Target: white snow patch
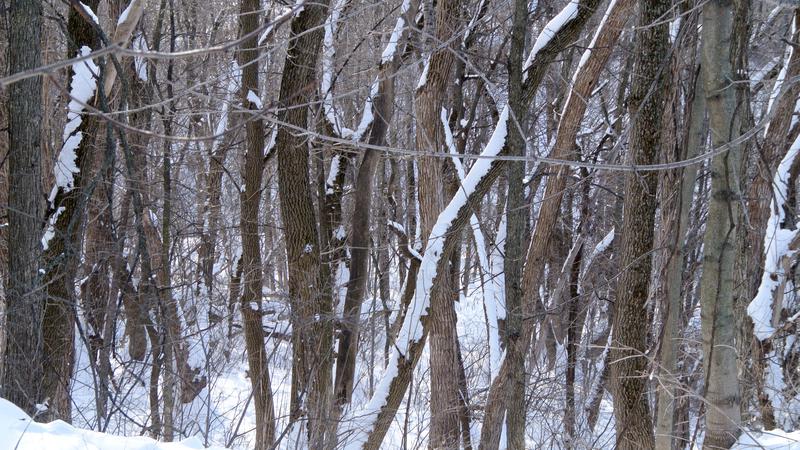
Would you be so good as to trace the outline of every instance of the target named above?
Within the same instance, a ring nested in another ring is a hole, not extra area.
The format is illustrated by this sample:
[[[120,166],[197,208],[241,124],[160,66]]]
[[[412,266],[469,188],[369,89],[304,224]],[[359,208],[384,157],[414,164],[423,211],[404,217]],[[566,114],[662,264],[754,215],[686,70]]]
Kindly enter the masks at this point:
[[[99,24],[99,20],[92,8],[82,2],[78,1],[81,6],[85,11],[98,26]]]
[[[278,129],[279,128],[275,127],[272,132],[269,139],[266,144],[263,152],[265,157],[271,153],[274,148],[276,142]]]
[[[669,30],[670,42],[672,43],[676,42],[680,28],[682,18],[679,16],[669,23]]]
[[[577,17],[579,10],[579,1],[572,0],[552,19],[548,22],[539,34],[529,55],[524,65],[524,71],[529,68],[538,54],[567,23]]]
[[[326,195],[332,195],[334,192],[335,181],[338,173],[340,165],[341,155],[336,154],[332,156],[330,168],[327,180],[326,181]]]
[[[117,23],[118,26],[122,24],[126,21],[131,10],[138,0],[132,0],[123,12],[121,13]]]
[[[0,448],[23,450],[57,449],[62,450],[192,450],[203,449],[202,440],[194,437],[181,442],[169,443],[164,443],[142,436],[128,437],[118,436],[76,428],[59,420],[46,424],[34,422],[26,413],[5,399],[0,399],[0,426],[4,431],[0,436]],[[222,447],[208,447],[212,450],[222,450]]]
[[[800,136],[792,145],[778,167],[773,182],[773,199],[771,203],[771,214],[768,221],[764,239],[765,266],[761,282],[755,297],[748,306],[747,311],[754,324],[754,334],[762,341],[772,336],[775,330],[772,324],[772,302],[774,290],[782,285],[781,281],[786,275],[783,271],[781,260],[796,253],[788,247],[791,242],[798,235],[798,230],[793,230],[782,228],[782,224],[785,218],[783,204],[787,200],[789,172],[791,166],[800,150]]]
[[[134,56],[134,62],[135,70],[139,79],[143,81],[148,81],[147,66],[147,62],[145,58],[141,56]],[[149,49],[145,40],[142,34],[138,34],[134,39],[132,44],[134,51],[144,53],[149,52]]]
[[[428,56],[425,60],[423,70],[417,85],[417,90],[422,89],[425,85],[427,82],[427,78],[429,70],[430,62],[430,56]]]
[[[800,431],[788,432],[777,430],[743,433],[738,441],[732,448],[732,450],[752,450],[756,449],[779,450],[800,450]]]
[[[254,91],[250,90],[248,90],[247,98],[252,104],[256,106],[257,109],[263,109],[263,105],[260,98],[258,96]]]

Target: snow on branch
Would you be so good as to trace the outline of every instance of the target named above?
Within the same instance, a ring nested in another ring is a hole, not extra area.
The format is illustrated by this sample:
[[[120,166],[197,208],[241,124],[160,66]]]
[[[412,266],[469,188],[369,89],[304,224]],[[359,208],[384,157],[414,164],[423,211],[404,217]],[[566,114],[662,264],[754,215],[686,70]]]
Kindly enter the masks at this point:
[[[556,35],[570,21],[577,18],[579,10],[579,1],[571,0],[556,16],[547,23],[538,36],[531,51],[528,56],[523,67],[523,71],[526,72],[532,66],[533,62],[540,52]]]
[[[331,7],[330,12],[324,26],[323,52],[322,59],[322,71],[321,90],[323,94],[323,100],[322,105],[326,120],[331,124],[335,133],[340,136],[347,135],[352,135],[353,131],[343,127],[342,120],[336,112],[333,103],[333,79],[335,52],[334,40],[342,11],[348,0],[336,0]]]
[[[82,123],[82,115],[86,109],[85,105],[89,103],[95,93],[99,69],[90,58],[86,60],[76,63],[72,67],[73,71],[68,108],[67,121],[63,134],[63,144],[54,168],[54,173],[56,182],[49,198],[51,205],[54,200],[58,189],[70,190],[74,182],[74,176],[79,170],[76,164],[76,151],[81,142],[83,135],[79,129]],[[91,53],[91,49],[87,46],[83,46],[78,52],[78,56],[85,56]]]
[[[771,337],[775,332],[772,319],[773,315],[773,296],[782,296],[786,278],[786,261],[796,254],[797,248],[798,229],[789,229],[783,228],[785,217],[784,206],[787,200],[790,175],[789,171],[795,160],[800,149],[800,135],[792,145],[777,168],[773,181],[773,198],[771,204],[771,213],[768,220],[764,240],[765,266],[761,282],[755,297],[748,306],[747,311],[754,324],[754,332],[757,338],[762,341]]]
[[[54,226],[60,214],[64,209],[55,205],[59,192],[64,193],[71,191],[74,186],[75,176],[80,170],[77,164],[77,151],[83,138],[83,133],[80,129],[83,120],[82,115],[86,111],[86,106],[95,95],[99,73],[99,68],[90,58],[73,64],[68,107],[67,120],[63,133],[63,143],[54,166],[54,173],[55,183],[48,198],[48,202],[51,208],[56,208],[49,221],[42,239],[43,248],[48,249],[49,241],[54,237]],[[78,52],[78,57],[85,56],[91,53],[91,49],[87,46],[82,46]]]
[[[576,84],[579,73],[580,74],[582,69],[588,61],[594,48],[596,47],[598,39],[605,27],[607,20],[616,6],[617,0],[611,0],[604,14],[588,47],[584,51],[574,72],[571,81],[570,86],[574,86]],[[562,116],[570,103],[572,92],[571,87],[568,92],[566,100],[562,111]],[[574,14],[577,15],[577,9],[576,7]]]
[[[490,278],[484,284],[484,304],[486,319],[488,323],[489,371],[492,375],[500,368],[503,356],[500,344],[498,325],[498,305],[504,306],[504,287],[500,282],[502,277],[495,277],[485,247],[485,240],[476,214],[470,214],[470,226],[475,242],[480,265],[484,274]],[[459,158],[452,133],[447,118],[447,110],[442,107],[441,116],[441,122],[444,130],[445,142],[449,152],[453,156],[452,160],[461,183],[466,177],[463,165]]]
[[[415,292],[389,358],[387,367],[376,387],[373,396],[361,410],[352,412],[349,419],[354,425],[352,429],[354,434],[343,448],[350,450],[360,448],[367,439],[374,428],[380,411],[387,403],[392,382],[399,373],[399,365],[401,358],[405,358],[414,344],[419,342],[423,337],[423,326],[421,321],[428,313],[430,305],[430,294],[437,271],[439,261],[444,251],[445,240],[460,210],[466,206],[470,196],[476,189],[485,176],[489,174],[493,161],[491,157],[498,155],[505,146],[509,113],[507,105],[501,113],[492,135],[481,154],[487,158],[478,159],[463,180],[459,189],[439,216],[430,233],[417,277]]]
[[[369,94],[363,105],[361,117],[358,127],[354,130],[343,126],[341,118],[337,115],[333,102],[333,61],[335,54],[334,39],[341,11],[348,0],[337,0],[325,24],[325,34],[323,42],[322,75],[321,89],[323,93],[323,109],[326,119],[340,137],[356,142],[361,140],[374,120],[374,115],[372,109],[373,100],[379,93],[381,76],[376,76],[371,85]],[[397,47],[406,28],[405,15],[409,12],[411,0],[404,0],[401,6],[399,15],[389,41],[383,50],[379,67],[383,67],[392,61],[397,55]]]
[[[79,1],[78,3],[85,12],[92,20],[95,24],[99,25],[99,20],[97,16],[90,6],[89,6],[84,3]]]
[[[388,404],[391,387],[400,370],[399,361],[408,355],[413,346],[421,341],[424,336],[424,326],[421,321],[428,313],[430,305],[430,292],[433,286],[440,260],[444,253],[446,237],[451,233],[451,228],[462,209],[467,206],[470,196],[475,193],[480,183],[491,171],[495,158],[504,150],[507,140],[510,109],[507,104],[502,110],[489,140],[481,152],[481,158],[477,159],[461,183],[461,187],[438,217],[430,233],[417,277],[416,288],[389,358],[385,372],[377,384],[373,395],[364,407],[359,410],[350,412],[347,417],[353,426],[351,438],[344,444],[344,448],[350,450],[360,448],[369,438],[376,425],[378,417],[383,407]],[[578,17],[579,3],[571,0],[563,10],[550,21],[540,34],[526,61],[526,69],[531,65],[540,51],[573,19]]]

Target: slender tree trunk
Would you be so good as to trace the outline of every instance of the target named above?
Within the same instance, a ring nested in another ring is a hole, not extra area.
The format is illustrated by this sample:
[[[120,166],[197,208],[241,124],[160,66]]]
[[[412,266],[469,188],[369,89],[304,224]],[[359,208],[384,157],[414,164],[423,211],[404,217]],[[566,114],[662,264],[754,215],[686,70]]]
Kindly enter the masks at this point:
[[[670,251],[665,269],[666,275],[664,283],[666,316],[661,341],[661,356],[658,370],[659,378],[658,405],[656,419],[656,448],[660,450],[671,450],[675,448],[675,435],[676,407],[680,396],[684,395],[679,387],[680,379],[678,360],[683,325],[682,312],[682,288],[685,253],[684,246],[697,173],[697,166],[689,166],[678,170],[665,181],[662,190],[668,189],[672,192],[675,180],[680,188],[679,195],[670,194],[671,200],[664,208],[670,209],[673,229],[667,238]],[[676,156],[680,159],[692,158],[698,153],[705,140],[705,116],[706,104],[702,78],[696,75],[691,83],[695,86],[691,91],[692,99],[685,118],[689,126],[682,152]]]
[[[510,162],[507,166],[506,176],[507,182],[507,196],[506,201],[507,215],[504,263],[506,315],[505,340],[508,344],[506,358],[510,367],[511,378],[507,393],[507,404],[506,423],[508,447],[514,449],[525,449],[526,400],[525,349],[517,343],[522,337],[522,326],[523,318],[522,299],[523,295],[521,283],[524,258],[523,241],[529,213],[524,206],[524,190],[523,181],[525,170],[525,162]],[[523,70],[528,12],[528,4],[526,0],[515,0],[508,67],[509,77],[509,105],[513,115],[509,121],[509,131],[508,146],[510,155],[524,156],[526,152],[525,133],[525,106],[522,92]]]
[[[740,114],[737,110],[737,96],[731,60],[733,13],[732,0],[713,0],[704,5],[702,14],[703,62],[704,78],[709,114],[709,131],[714,149],[724,145],[732,145],[728,151],[714,157],[711,163],[711,189],[704,241],[703,270],[700,291],[706,401],[706,434],[703,449],[730,448],[740,433],[740,395],[737,374],[737,354],[734,346],[736,331],[733,300],[734,278],[734,264],[737,248],[736,242],[740,196],[740,153],[738,144],[729,144],[739,133]]]
[[[268,364],[262,324],[262,306],[263,273],[259,233],[259,213],[264,162],[264,130],[262,121],[252,117],[243,120],[246,124],[246,153],[242,176],[245,188],[240,197],[241,206],[242,266],[242,282],[241,309],[248,360],[249,376],[252,386],[256,417],[256,450],[266,450],[271,448],[275,439],[275,417]],[[251,100],[252,96],[258,97],[259,87],[259,70],[256,36],[251,36],[243,41],[238,56],[239,65],[242,69],[241,101],[249,116],[259,111],[257,105]],[[239,19],[241,36],[247,35],[258,29],[260,20],[260,0],[242,0]]]
[[[630,0],[617,0],[610,12],[605,24],[599,27],[594,40],[594,46],[585,64],[573,83],[573,94],[567,99],[553,150],[552,157],[559,159],[572,159],[576,157],[574,144],[586,106],[584,99],[589,96],[627,18],[626,10]],[[555,173],[549,176],[536,222],[536,226],[528,248],[522,280],[523,304],[523,313],[527,316],[534,316],[540,312],[539,300],[534,297],[538,291],[541,276],[551,247],[552,235],[558,217],[569,168],[565,166],[552,167]],[[517,370],[511,367],[512,361],[506,358],[496,379],[492,381],[481,437],[481,449],[498,449],[502,422],[506,412],[506,402],[507,377],[512,376]],[[533,320],[525,322],[517,344],[520,354],[526,354],[533,331]]]
[[[352,224],[350,240],[350,274],[345,298],[344,315],[337,354],[335,391],[337,406],[341,408],[345,404],[349,403],[352,395],[359,333],[360,312],[366,286],[369,255],[370,230],[369,226],[375,173],[381,153],[374,149],[366,149],[357,173],[354,189],[354,199]],[[381,62],[378,69],[378,90],[371,102],[372,113],[374,117],[368,140],[369,144],[379,146],[384,145],[389,126],[394,110],[394,93],[395,75],[400,65],[401,51],[395,51],[391,60]],[[408,9],[408,17],[403,20],[410,20],[417,8],[416,0]],[[379,226],[385,227],[385,223]]]

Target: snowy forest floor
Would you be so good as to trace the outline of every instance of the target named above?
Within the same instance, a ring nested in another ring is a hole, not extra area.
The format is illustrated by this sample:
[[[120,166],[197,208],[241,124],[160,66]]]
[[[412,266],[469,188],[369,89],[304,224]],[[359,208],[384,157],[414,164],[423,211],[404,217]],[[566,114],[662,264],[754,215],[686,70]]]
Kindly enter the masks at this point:
[[[203,447],[241,449],[250,448],[255,422],[241,334],[236,332],[227,337],[224,325],[209,325],[198,319],[191,343],[193,360],[203,363],[209,384],[195,400],[178,408],[175,418],[176,439],[185,439],[178,443],[161,443],[145,437],[148,418],[148,363],[126,360],[125,335],[120,331],[116,361],[114,398],[109,402],[109,420],[97,420],[93,375],[85,348],[79,345],[76,380],[73,387],[73,426],[58,421],[48,424],[34,423],[24,412],[5,400],[0,401],[0,449],[38,450],[45,449],[83,450],[98,449],[163,449],[168,450],[198,449]],[[528,363],[531,373],[527,443],[531,449],[563,449],[561,426],[563,408],[563,364],[549,368],[546,361]],[[476,397],[484,396],[489,382],[487,336],[482,299],[486,293],[477,289],[458,303],[458,328],[470,393]],[[384,443],[386,449],[426,449],[429,418],[429,368],[426,354],[417,368],[410,398],[398,414]],[[365,324],[366,335],[359,366],[354,405],[360,405],[371,396],[383,370],[384,341],[377,301],[368,301],[364,303],[363,317],[376,317],[376,321]],[[296,449],[305,447],[296,429],[287,429],[288,397],[291,368],[290,347],[283,339],[268,339],[273,361],[272,383],[275,396],[281,449]],[[614,449],[614,426],[610,396],[606,393],[594,432],[584,431],[580,449]],[[790,433],[776,432],[743,434],[735,449],[758,448],[800,450],[800,432]],[[591,391],[603,357],[597,357],[594,362],[581,365],[577,382],[578,406],[589,401],[584,394]],[[277,300],[267,306],[274,314],[265,316],[265,329],[277,330],[276,335],[289,332],[284,304]],[[473,420],[473,438],[479,436],[479,420]],[[199,311],[198,317],[208,317],[208,311]],[[558,347],[559,359],[564,359],[563,348]]]

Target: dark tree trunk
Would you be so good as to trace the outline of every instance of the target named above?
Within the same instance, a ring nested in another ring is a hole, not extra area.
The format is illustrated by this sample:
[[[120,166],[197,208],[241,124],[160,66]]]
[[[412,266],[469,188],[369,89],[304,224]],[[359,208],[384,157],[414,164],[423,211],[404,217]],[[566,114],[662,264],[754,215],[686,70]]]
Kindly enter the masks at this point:
[[[653,421],[647,396],[647,379],[648,361],[645,355],[647,349],[648,311],[646,306],[651,272],[651,252],[653,248],[656,193],[658,174],[651,171],[626,174],[624,210],[620,249],[620,267],[623,271],[618,283],[614,317],[611,364],[611,376],[618,449],[622,450],[649,449],[654,447]],[[652,164],[658,161],[661,150],[661,128],[664,99],[664,73],[669,64],[664,55],[669,55],[668,25],[661,20],[672,4],[665,0],[647,0],[640,3],[637,30],[634,53],[635,65],[629,101],[633,127],[630,133],[628,161],[632,164]]]
[[[325,292],[327,284],[323,278],[317,224],[309,175],[309,144],[306,137],[295,129],[279,126],[275,147],[277,155],[281,214],[285,227],[285,238],[289,277],[289,293],[292,299],[293,358],[290,415],[293,421],[307,413],[310,448],[322,448],[331,439],[332,397],[331,374],[332,369],[333,311],[331,292]],[[281,108],[278,116],[280,121],[302,130],[308,127],[308,103],[313,97],[317,75],[316,68],[321,46],[323,30],[322,26],[327,16],[329,1],[323,0],[305,5],[302,11],[292,21],[286,60],[282,76],[279,98]]]
[[[42,77],[33,77],[11,84],[8,93],[9,172],[8,197],[8,254],[16,256],[9,258],[5,321],[7,342],[2,378],[2,396],[29,413],[34,414],[36,404],[42,402],[42,325],[44,310],[44,298],[40,288],[41,233],[43,221],[43,196],[41,163]],[[42,60],[42,2],[38,0],[14,0],[8,5],[9,35],[8,61],[11,74],[40,67]]]

